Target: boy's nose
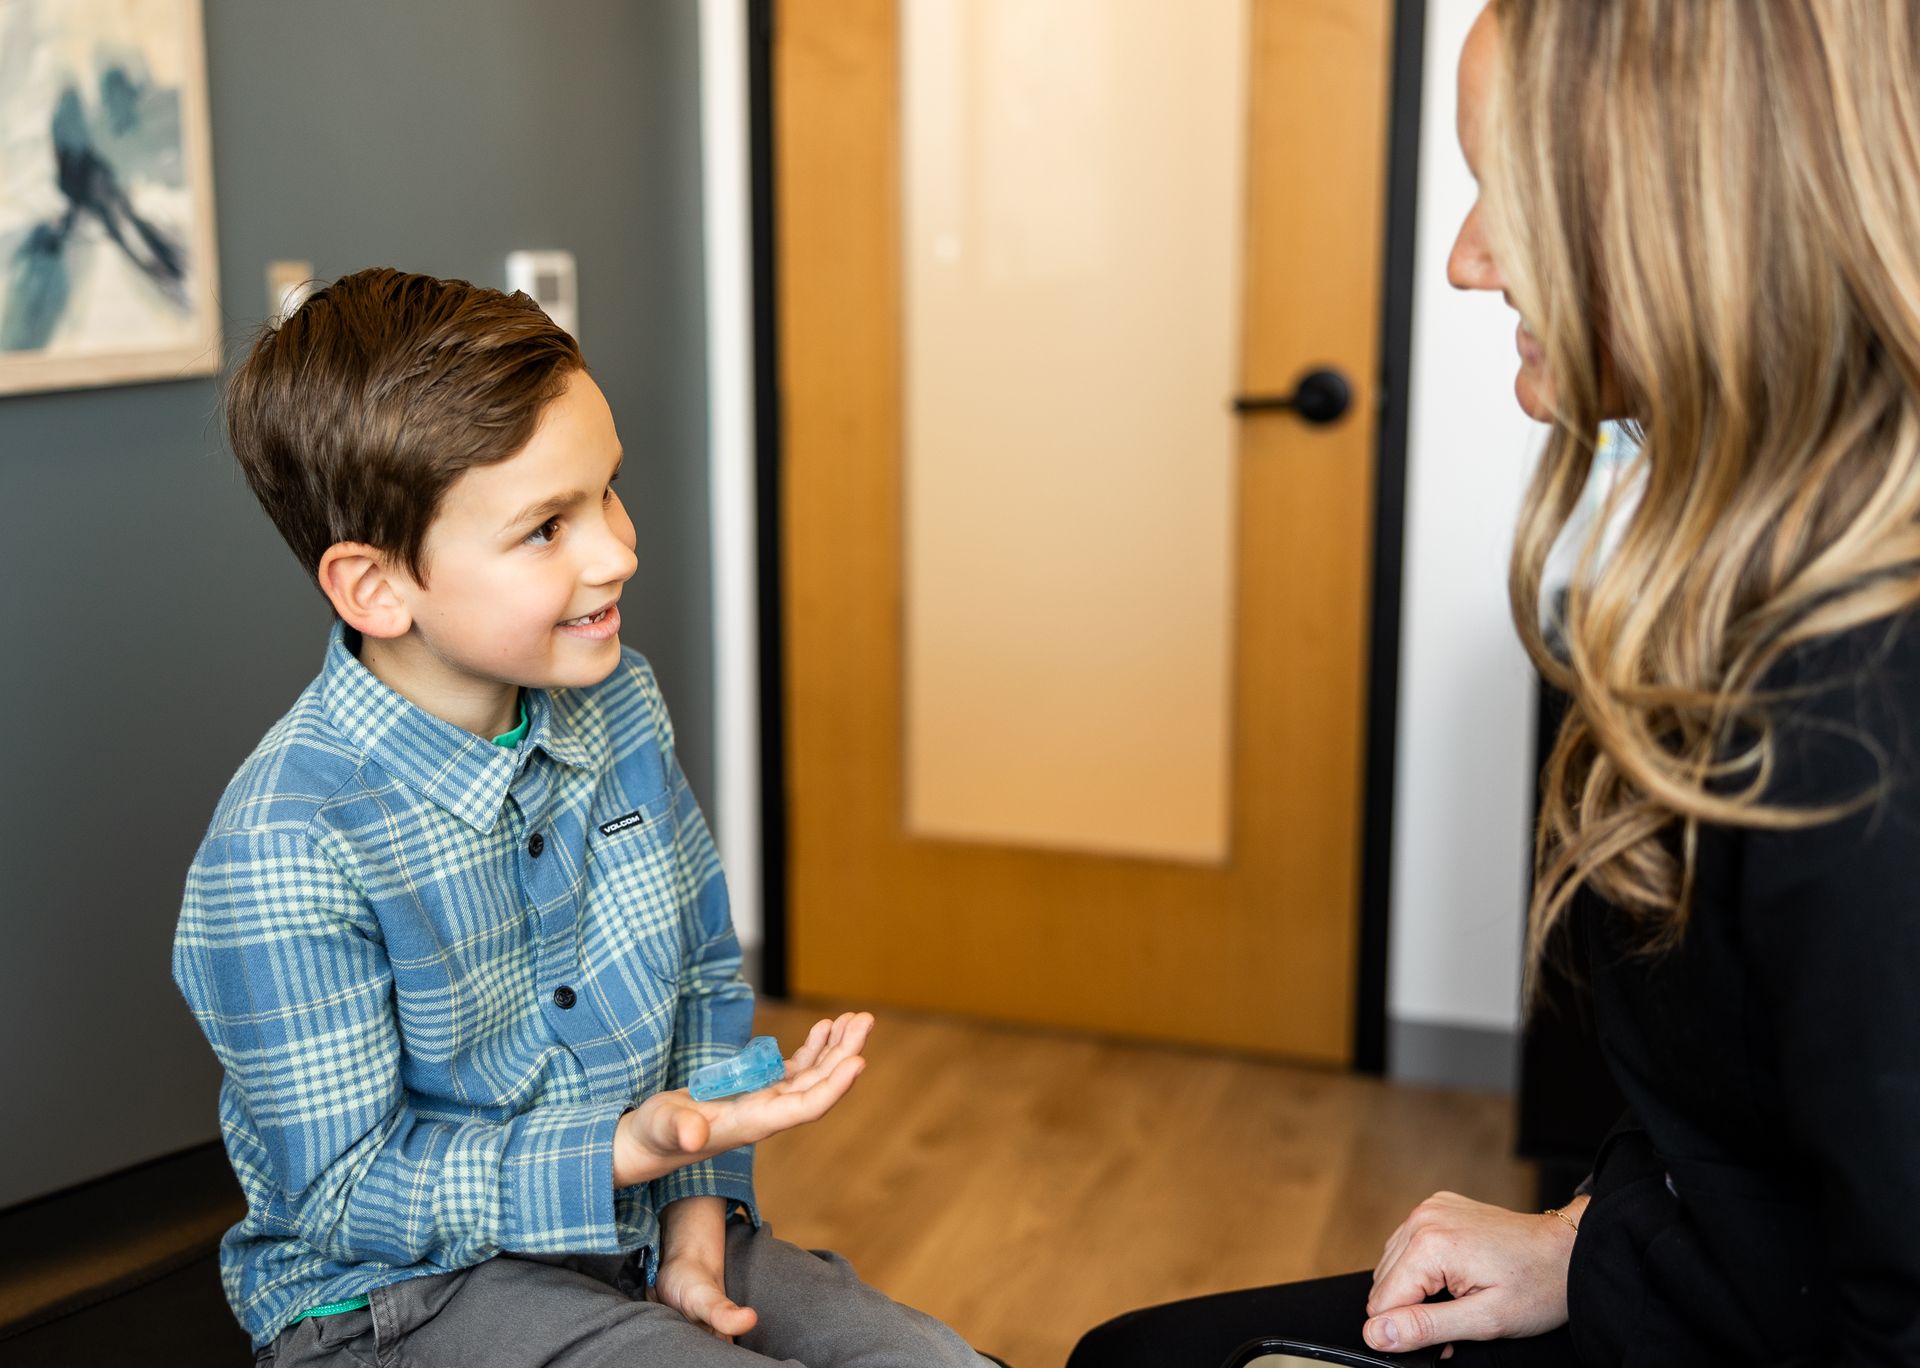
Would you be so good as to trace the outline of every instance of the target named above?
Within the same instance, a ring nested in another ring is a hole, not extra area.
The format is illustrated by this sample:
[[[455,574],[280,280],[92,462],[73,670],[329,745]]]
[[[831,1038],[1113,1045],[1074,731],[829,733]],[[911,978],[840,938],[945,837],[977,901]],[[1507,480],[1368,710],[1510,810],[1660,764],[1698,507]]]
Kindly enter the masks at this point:
[[[617,526],[608,526],[595,549],[595,554],[588,567],[586,578],[592,583],[601,584],[621,583],[632,577],[638,565],[631,523],[623,518],[624,530]]]

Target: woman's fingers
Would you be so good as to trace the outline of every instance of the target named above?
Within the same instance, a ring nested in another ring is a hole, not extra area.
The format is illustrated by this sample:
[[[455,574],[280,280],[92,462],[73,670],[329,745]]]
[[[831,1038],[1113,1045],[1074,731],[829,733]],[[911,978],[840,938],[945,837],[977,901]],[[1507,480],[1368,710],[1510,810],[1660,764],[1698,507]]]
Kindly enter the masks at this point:
[[[1382,1254],[1373,1271],[1374,1282],[1377,1285],[1385,1275],[1387,1270],[1396,1262],[1404,1248],[1408,1237],[1408,1224],[1404,1221],[1393,1233],[1384,1245]]]
[[[1362,1330],[1366,1342],[1375,1349],[1396,1353],[1445,1344],[1458,1340],[1480,1340],[1498,1337],[1499,1331],[1482,1309],[1487,1294],[1482,1293],[1452,1301],[1401,1306],[1368,1320]]]
[[[1439,1246],[1440,1240],[1434,1236],[1422,1241],[1408,1241],[1399,1255],[1386,1264],[1384,1270],[1376,1279],[1367,1304],[1368,1315],[1373,1315],[1423,1302],[1425,1298],[1448,1288],[1448,1256]]]
[[[1572,1240],[1540,1216],[1513,1212],[1449,1193],[1438,1193],[1419,1205],[1389,1240],[1368,1299],[1365,1339],[1376,1348],[1399,1352],[1451,1342],[1543,1333],[1566,1321],[1566,1276]],[[1453,1293],[1453,1300],[1430,1305],[1425,1299],[1444,1290]]]

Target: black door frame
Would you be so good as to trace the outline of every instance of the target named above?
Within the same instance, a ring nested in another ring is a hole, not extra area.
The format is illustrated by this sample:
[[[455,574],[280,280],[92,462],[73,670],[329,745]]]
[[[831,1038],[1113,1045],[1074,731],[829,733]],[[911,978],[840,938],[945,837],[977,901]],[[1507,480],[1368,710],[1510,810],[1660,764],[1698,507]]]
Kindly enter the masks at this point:
[[[1418,165],[1427,0],[1397,0],[1394,13],[1378,423],[1360,879],[1360,919],[1353,1037],[1355,1070],[1379,1075],[1387,1068],[1387,973],[1390,926],[1407,439],[1408,435]],[[788,828],[783,635],[781,617],[781,398],[779,388],[773,113],[773,0],[748,0],[758,575],[763,944],[762,983],[769,996],[784,997],[788,989]]]

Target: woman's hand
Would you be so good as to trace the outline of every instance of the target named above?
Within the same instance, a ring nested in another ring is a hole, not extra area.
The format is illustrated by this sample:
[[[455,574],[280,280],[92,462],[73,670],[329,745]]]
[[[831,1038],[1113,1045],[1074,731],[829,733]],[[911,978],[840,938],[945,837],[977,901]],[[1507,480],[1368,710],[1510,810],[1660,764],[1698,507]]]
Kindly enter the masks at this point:
[[[874,1022],[868,1013],[846,1013],[835,1020],[816,1022],[804,1044],[787,1061],[784,1081],[754,1092],[709,1102],[696,1102],[685,1089],[655,1094],[620,1118],[614,1141],[613,1170],[615,1187],[630,1186],[820,1118],[845,1095],[866,1065],[861,1053]]]
[[[1363,1337],[1381,1351],[1400,1352],[1456,1341],[1531,1336],[1547,1332],[1567,1322],[1566,1276],[1576,1231],[1556,1216],[1518,1213],[1441,1191],[1420,1204],[1390,1237],[1375,1272]],[[1564,1209],[1576,1224],[1588,1199],[1579,1196]],[[1427,1304],[1425,1298],[1445,1289],[1453,1301]]]

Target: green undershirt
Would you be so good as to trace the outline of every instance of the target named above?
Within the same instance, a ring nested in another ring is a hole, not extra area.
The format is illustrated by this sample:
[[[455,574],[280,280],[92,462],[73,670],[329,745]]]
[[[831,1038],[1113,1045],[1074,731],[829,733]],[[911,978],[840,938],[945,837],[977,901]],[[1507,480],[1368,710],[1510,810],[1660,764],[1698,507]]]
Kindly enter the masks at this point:
[[[519,703],[519,723],[512,731],[492,738],[493,744],[509,749],[518,745],[524,738],[529,728],[529,721],[524,701]]]
[[[289,1325],[308,1318],[329,1316],[366,1308],[370,1303],[365,1295],[308,1309],[293,1317]],[[525,705],[522,701],[519,706],[519,723],[512,731],[491,738],[494,745],[510,749],[518,745],[525,737],[529,729],[529,721]]]

